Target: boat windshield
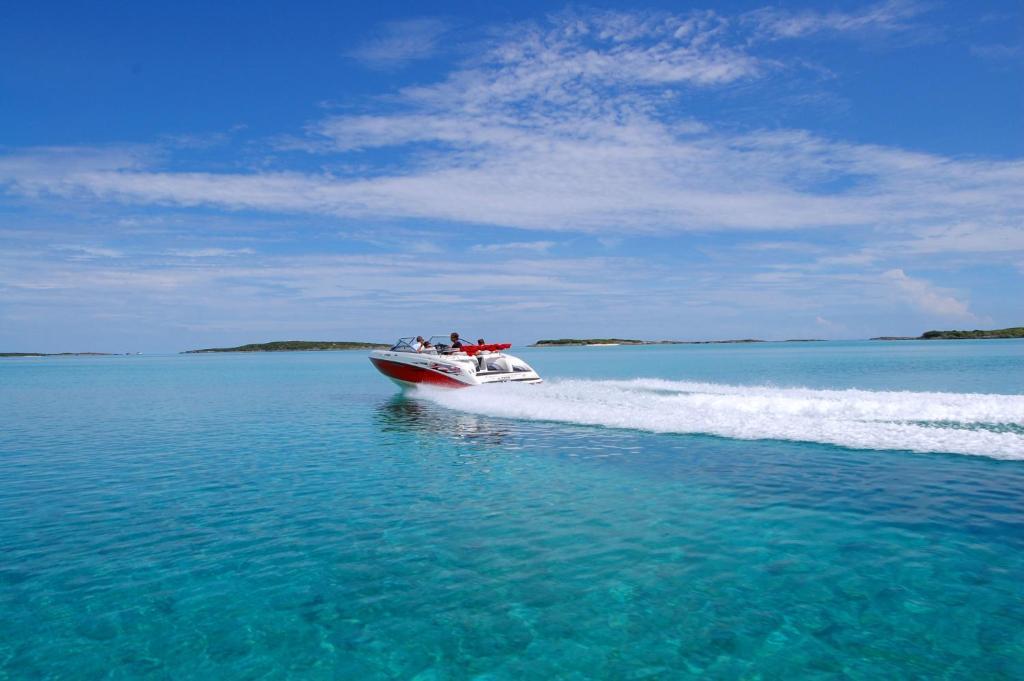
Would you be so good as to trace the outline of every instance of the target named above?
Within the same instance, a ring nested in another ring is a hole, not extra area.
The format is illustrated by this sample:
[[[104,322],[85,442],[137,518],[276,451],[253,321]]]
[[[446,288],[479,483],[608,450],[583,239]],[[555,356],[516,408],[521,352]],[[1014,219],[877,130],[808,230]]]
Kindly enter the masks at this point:
[[[429,338],[427,346],[419,350],[417,347],[416,337],[402,337],[391,347],[391,351],[400,352],[442,352],[450,350],[451,340],[449,335],[434,335]],[[467,345],[473,345],[473,343],[465,340],[462,342]]]
[[[413,352],[436,353],[437,351],[434,341],[437,339],[442,339],[447,340],[447,337],[437,336],[433,336],[427,345],[420,347],[416,340],[417,337],[405,337],[399,338],[395,345],[390,348],[391,351],[398,352]]]
[[[391,351],[404,352],[417,352],[415,340],[416,337],[404,337],[399,339],[395,345],[391,347]]]
[[[429,344],[440,352],[449,349],[451,342],[449,335],[434,335],[429,338]]]

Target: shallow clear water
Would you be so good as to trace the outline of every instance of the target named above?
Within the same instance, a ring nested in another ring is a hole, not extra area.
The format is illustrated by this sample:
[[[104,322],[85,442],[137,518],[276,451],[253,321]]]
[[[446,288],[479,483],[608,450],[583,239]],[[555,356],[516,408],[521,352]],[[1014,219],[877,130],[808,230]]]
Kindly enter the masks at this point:
[[[361,353],[332,353],[0,360],[0,678],[647,679],[668,678],[1024,678],[1024,461],[1016,460],[1024,419],[1024,342],[851,343],[523,350],[522,354],[550,381],[543,386],[494,386],[500,390],[404,395],[376,374]]]

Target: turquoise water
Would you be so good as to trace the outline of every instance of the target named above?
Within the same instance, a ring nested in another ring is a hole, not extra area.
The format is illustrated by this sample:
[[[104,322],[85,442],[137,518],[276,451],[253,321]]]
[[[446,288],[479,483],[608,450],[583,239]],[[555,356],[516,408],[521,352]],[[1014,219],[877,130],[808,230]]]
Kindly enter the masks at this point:
[[[361,352],[0,360],[0,678],[607,679],[751,678],[1024,679],[1024,342],[977,342],[788,344],[523,350],[520,354],[549,379],[546,384],[405,395],[376,374]]]

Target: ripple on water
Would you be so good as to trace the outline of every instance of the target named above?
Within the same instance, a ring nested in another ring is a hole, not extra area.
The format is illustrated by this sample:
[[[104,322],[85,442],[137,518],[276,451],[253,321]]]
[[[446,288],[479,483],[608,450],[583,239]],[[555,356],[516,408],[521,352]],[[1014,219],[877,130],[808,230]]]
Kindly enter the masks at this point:
[[[0,674],[16,678],[338,677],[375,679],[730,678],[759,675],[766,678],[1021,678],[1024,674],[1024,475],[1017,463],[969,457],[854,450],[821,444],[670,435],[511,419],[452,410],[433,402],[338,385],[320,360],[265,377],[225,373],[230,391],[200,375],[160,375],[190,399],[178,399],[122,375],[129,394],[86,382],[74,388],[82,407],[68,411],[51,396],[19,402],[17,433],[0,433]]]

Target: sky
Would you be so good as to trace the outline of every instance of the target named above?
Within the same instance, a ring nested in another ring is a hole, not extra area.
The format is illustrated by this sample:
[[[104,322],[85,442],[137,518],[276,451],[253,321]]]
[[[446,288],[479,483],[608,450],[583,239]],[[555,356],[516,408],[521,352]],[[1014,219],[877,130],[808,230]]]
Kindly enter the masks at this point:
[[[850,339],[952,328],[1024,326],[1024,8],[1017,2],[705,2],[553,3],[339,3],[333,2],[11,3],[0,26],[0,351],[165,352],[275,340],[377,340],[460,331],[464,336],[519,343],[552,337]]]

